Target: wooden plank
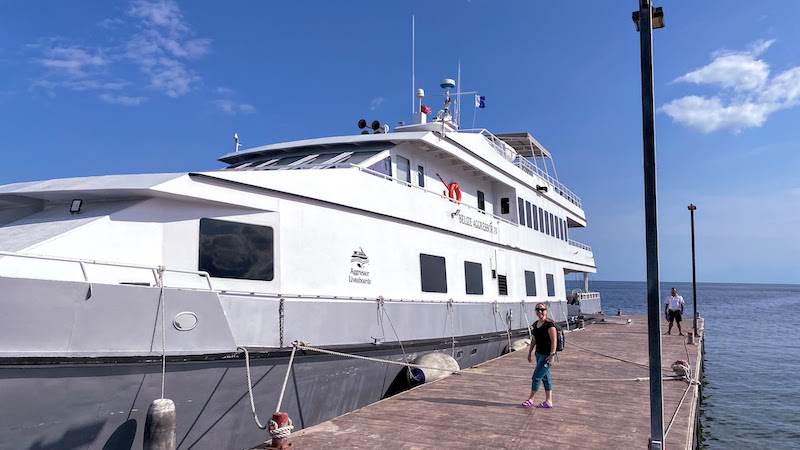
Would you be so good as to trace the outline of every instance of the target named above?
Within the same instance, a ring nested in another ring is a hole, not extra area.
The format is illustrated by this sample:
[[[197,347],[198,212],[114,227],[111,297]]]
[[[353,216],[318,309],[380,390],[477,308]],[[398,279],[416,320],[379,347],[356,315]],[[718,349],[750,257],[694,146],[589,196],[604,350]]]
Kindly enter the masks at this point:
[[[328,449],[332,448],[397,450],[446,449],[575,449],[646,448],[650,432],[649,381],[630,381],[648,376],[647,324],[645,316],[624,316],[619,323],[596,323],[567,334],[567,346],[552,369],[555,409],[524,409],[520,405],[528,396],[533,365],[526,361],[526,351],[515,352],[485,363],[471,370],[475,374],[458,374],[402,393],[319,425],[294,433],[290,439],[295,449]],[[667,449],[690,449],[696,419],[698,392],[694,387],[683,401],[666,439]],[[662,335],[663,375],[673,375],[671,363],[689,358],[695,379],[699,379],[702,356],[701,345],[685,345],[685,338]],[[687,381],[663,381],[665,430],[688,386]],[[537,403],[544,400],[543,388],[537,396]],[[630,318],[631,324],[621,323]]]

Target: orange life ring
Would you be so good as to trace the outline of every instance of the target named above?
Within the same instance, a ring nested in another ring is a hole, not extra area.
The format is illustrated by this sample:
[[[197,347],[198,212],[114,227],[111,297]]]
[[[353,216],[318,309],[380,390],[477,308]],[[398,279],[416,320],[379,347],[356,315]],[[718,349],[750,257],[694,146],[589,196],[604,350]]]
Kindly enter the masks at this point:
[[[453,182],[448,187],[448,195],[451,199],[457,201],[455,202],[460,203],[462,199],[462,194],[460,188],[460,187],[457,183]]]

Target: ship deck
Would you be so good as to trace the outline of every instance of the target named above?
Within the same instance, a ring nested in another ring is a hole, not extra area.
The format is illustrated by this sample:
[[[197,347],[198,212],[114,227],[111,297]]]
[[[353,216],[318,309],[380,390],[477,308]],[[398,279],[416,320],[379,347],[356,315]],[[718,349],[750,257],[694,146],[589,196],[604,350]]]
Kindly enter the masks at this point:
[[[573,449],[647,448],[650,431],[647,322],[645,316],[616,316],[567,334],[567,344],[552,369],[555,408],[551,409],[523,408],[521,403],[529,394],[532,365],[526,361],[526,350],[514,352],[487,362],[470,370],[476,374],[459,374],[415,388],[348,414],[292,434],[289,440],[294,448],[307,449],[345,448],[350,449],[473,449],[477,448],[512,449],[561,448]],[[663,413],[667,449],[690,449],[696,446],[698,417],[699,387],[682,380],[663,381]],[[663,376],[675,375],[670,365],[677,360],[689,360],[692,378],[699,379],[702,375],[702,319],[698,320],[700,336],[695,345],[685,345],[685,339],[674,328],[671,336],[662,335]],[[683,322],[685,331],[693,329],[690,318]],[[544,400],[544,391],[540,390],[536,403]]]

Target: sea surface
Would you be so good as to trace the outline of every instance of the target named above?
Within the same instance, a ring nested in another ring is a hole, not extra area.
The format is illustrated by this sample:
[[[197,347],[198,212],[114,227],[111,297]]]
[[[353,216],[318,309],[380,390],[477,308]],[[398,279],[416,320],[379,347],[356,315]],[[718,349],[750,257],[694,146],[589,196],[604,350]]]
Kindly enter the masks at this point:
[[[701,416],[702,438],[701,449],[800,449],[800,343],[797,320],[800,316],[800,285],[697,283],[697,309],[705,320],[705,370],[702,393]],[[590,290],[600,292],[604,313],[614,315],[619,307],[624,314],[647,314],[646,282],[621,282],[595,281],[590,283]],[[692,330],[693,296],[691,283],[661,283],[661,309],[671,287],[676,287],[686,302],[683,325],[685,330]],[[578,287],[578,283],[568,280],[568,288]],[[666,421],[673,411],[664,411]]]

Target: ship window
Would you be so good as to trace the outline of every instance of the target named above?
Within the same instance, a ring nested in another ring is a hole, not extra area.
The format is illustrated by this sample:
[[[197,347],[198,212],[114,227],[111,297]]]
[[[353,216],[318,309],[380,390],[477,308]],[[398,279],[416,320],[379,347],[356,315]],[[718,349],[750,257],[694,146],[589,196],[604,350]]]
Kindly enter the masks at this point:
[[[465,262],[465,272],[466,294],[472,294],[483,295],[482,264],[466,261]]]
[[[527,224],[528,228],[532,228],[532,206],[530,202],[526,201],[525,203],[526,211]]]
[[[411,182],[410,162],[407,158],[397,155],[397,178],[402,181],[409,183]]]
[[[445,259],[444,257],[424,254],[420,254],[421,280],[421,287],[423,292],[436,292],[447,293],[447,285]]]
[[[239,223],[220,220],[203,218],[200,222],[199,251],[198,270],[208,272],[211,277],[257,280],[270,281],[274,279],[274,231],[272,227]]]
[[[554,237],[555,237],[555,225],[554,216],[552,213],[548,213],[549,215],[550,235]]]
[[[498,280],[498,291],[499,295],[508,295],[507,276],[505,275],[499,275],[497,276]]]
[[[481,191],[477,191],[477,201],[478,209],[482,211],[485,211],[485,194]]]
[[[417,175],[418,177],[418,186],[423,187],[425,187],[425,170],[423,166],[422,165],[418,165]]]
[[[554,217],[555,232],[555,236],[559,239],[561,239],[561,229],[560,218],[556,217]]]
[[[546,230],[546,234],[551,235],[551,217],[552,217],[549,212],[545,212],[545,220]]]
[[[375,163],[368,167],[368,169],[381,174],[391,177],[392,175],[391,161],[391,157],[389,156]]]
[[[526,296],[537,296],[536,289],[536,283],[535,272],[529,271],[524,271],[525,280],[526,286]]]
[[[544,210],[541,208],[539,208],[539,231],[543,233],[545,232]]]
[[[538,210],[538,209],[534,204],[533,206],[533,226],[536,231],[540,230],[539,229]]]
[[[546,274],[547,292],[549,297],[553,297],[555,296],[555,292],[554,275],[552,274]]]
[[[510,213],[510,199],[506,197],[503,198],[501,198],[501,203],[500,201],[501,209],[501,214],[505,215]]]
[[[518,198],[519,221],[520,226],[521,225],[525,225],[526,221],[525,220],[525,214],[524,201],[522,198]]]
[[[563,236],[565,241],[567,241],[569,240],[568,235],[568,227],[566,221],[564,221],[564,231]]]

